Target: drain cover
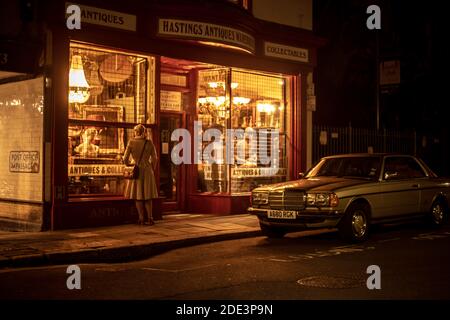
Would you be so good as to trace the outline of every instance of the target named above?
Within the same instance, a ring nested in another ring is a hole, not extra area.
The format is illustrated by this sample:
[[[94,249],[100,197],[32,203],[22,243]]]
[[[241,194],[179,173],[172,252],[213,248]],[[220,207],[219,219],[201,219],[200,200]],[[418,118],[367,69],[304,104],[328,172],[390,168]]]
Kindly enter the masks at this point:
[[[311,276],[309,277],[303,278],[297,281],[298,284],[303,286],[320,288],[339,289],[343,289],[360,287],[365,285],[365,281],[361,278],[346,276]]]

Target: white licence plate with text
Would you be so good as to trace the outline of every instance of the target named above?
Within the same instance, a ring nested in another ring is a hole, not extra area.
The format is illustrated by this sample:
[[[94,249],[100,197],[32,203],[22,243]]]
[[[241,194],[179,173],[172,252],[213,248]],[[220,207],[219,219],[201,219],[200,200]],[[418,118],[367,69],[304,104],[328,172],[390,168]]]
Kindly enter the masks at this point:
[[[296,219],[296,211],[292,211],[276,210],[269,210],[267,216],[269,217],[267,218],[284,219]]]

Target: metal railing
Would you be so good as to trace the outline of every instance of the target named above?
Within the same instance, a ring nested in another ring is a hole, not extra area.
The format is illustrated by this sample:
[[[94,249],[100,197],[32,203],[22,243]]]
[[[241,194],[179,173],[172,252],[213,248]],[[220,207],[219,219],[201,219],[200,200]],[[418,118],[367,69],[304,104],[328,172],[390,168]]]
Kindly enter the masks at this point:
[[[320,125],[313,126],[313,153],[312,157],[313,163],[317,162],[321,157],[337,154],[354,153],[396,152],[406,154],[416,155],[417,151],[417,144],[416,146],[417,136],[416,131],[401,131],[386,129],[381,130],[361,128],[354,128],[350,126],[346,127],[332,127]]]

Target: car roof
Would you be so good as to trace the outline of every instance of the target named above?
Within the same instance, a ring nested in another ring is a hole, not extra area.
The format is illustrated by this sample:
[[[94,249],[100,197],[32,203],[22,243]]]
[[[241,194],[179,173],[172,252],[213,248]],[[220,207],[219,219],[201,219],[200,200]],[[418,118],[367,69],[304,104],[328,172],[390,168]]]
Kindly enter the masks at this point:
[[[342,154],[334,155],[323,157],[324,159],[335,158],[354,157],[376,157],[395,156],[401,156],[412,157],[412,156],[407,154],[393,153],[351,153],[347,154]]]

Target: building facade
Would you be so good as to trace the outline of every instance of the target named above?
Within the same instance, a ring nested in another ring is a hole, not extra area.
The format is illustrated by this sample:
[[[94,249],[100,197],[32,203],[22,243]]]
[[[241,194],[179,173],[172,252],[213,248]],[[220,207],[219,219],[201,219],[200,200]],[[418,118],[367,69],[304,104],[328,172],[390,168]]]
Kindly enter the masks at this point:
[[[307,11],[296,24],[293,18],[283,25],[275,15],[272,23],[264,10],[248,1],[129,1],[125,3],[87,1],[63,2],[30,1],[31,6],[10,6],[9,10],[17,12],[22,22],[20,30],[30,29],[25,33],[3,32],[0,48],[0,126],[3,134],[0,140],[0,222],[9,229],[32,230],[49,230],[128,223],[136,219],[133,202],[123,197],[124,184],[122,156],[136,124],[144,124],[156,146],[159,160],[156,172],[159,198],[155,200],[154,216],[158,219],[171,212],[189,212],[219,214],[244,213],[249,204],[251,190],[258,185],[294,179],[307,166],[311,137],[311,114],[315,107],[313,72],[316,65],[316,50],[324,42],[312,34]],[[264,153],[274,159],[270,164],[262,160]],[[302,2],[301,11],[310,2]]]

